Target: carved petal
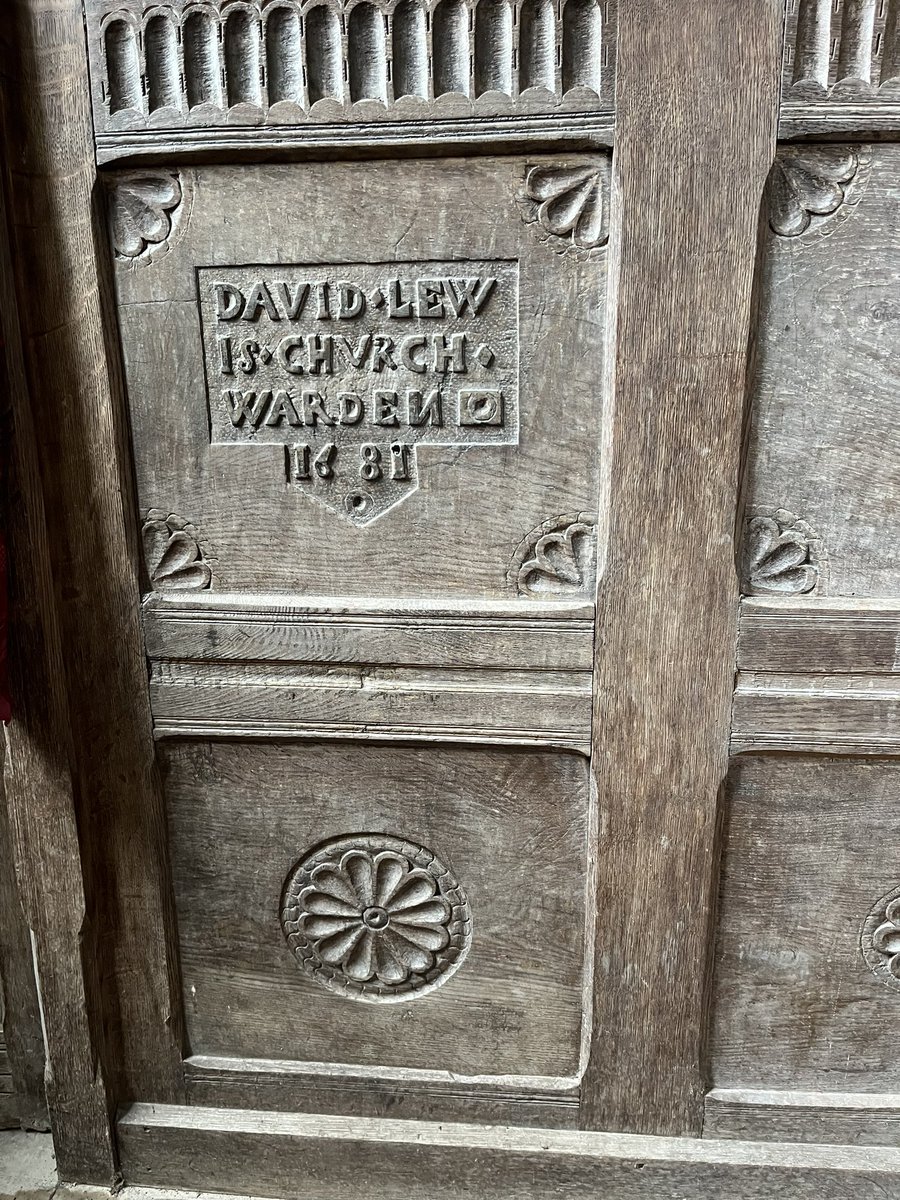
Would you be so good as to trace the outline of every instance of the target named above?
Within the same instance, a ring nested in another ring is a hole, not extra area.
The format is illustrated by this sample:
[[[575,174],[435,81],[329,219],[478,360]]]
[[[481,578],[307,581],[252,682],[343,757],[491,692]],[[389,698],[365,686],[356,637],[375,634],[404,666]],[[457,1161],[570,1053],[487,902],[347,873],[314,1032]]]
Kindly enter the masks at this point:
[[[450,942],[449,934],[446,928],[440,925],[419,925],[393,924],[394,931],[423,950],[435,952],[444,948]]]
[[[391,909],[392,924],[420,924],[441,923],[449,920],[451,912],[450,907],[446,900],[438,896],[424,903],[395,912]]]
[[[382,936],[375,940],[375,973],[380,981],[387,984],[395,984],[403,982],[408,976],[409,972],[407,968],[392,952]]]
[[[348,931],[359,924],[358,915],[350,916],[329,916],[312,915],[303,918],[303,930],[311,938],[316,939],[325,938]]]
[[[763,578],[771,578],[803,563],[808,556],[808,545],[802,535],[787,530],[771,543],[757,563],[755,569],[755,574]]]
[[[317,945],[317,951],[324,962],[333,965],[339,965],[350,952],[366,931],[361,923],[321,941]]]
[[[375,962],[374,935],[367,930],[349,952],[344,960],[343,969],[348,977],[358,982],[364,982],[372,978],[375,972]]]
[[[881,924],[875,931],[872,937],[872,943],[875,949],[884,954],[897,954],[900,950],[900,930],[894,922],[889,920]]]
[[[375,898],[374,903],[379,906],[386,907],[406,874],[408,870],[407,863],[399,856],[386,851],[375,857]]]
[[[410,871],[402,883],[395,892],[390,904],[390,913],[395,914],[429,899],[435,895],[436,889],[436,883],[433,877],[426,871],[419,869]]]
[[[528,175],[527,190],[530,197],[539,202],[544,202],[564,194],[589,180],[597,174],[596,168],[588,166],[565,168],[553,167],[534,168]]]
[[[381,935],[387,947],[398,961],[405,965],[408,970],[421,973],[430,969],[434,961],[433,955],[429,952],[414,945],[396,929],[388,927]]]
[[[302,907],[308,912],[330,916],[351,917],[358,917],[360,910],[359,905],[314,887],[310,887],[301,892],[299,899]]]
[[[311,876],[317,889],[331,896],[344,901],[356,911],[359,907],[355,892],[349,879],[343,871],[331,864],[326,863],[315,868],[312,872]],[[301,893],[301,902],[307,894],[307,890]]]
[[[552,233],[561,236],[573,230],[587,203],[594,185],[592,180],[588,179],[579,185],[542,204],[539,214],[540,222]]]
[[[199,549],[195,540],[182,530],[171,533],[154,572],[154,578],[162,578],[173,574],[195,561],[199,555]]]
[[[360,906],[364,908],[374,903],[374,874],[372,858],[366,852],[352,851],[343,856],[341,866],[351,883]]]

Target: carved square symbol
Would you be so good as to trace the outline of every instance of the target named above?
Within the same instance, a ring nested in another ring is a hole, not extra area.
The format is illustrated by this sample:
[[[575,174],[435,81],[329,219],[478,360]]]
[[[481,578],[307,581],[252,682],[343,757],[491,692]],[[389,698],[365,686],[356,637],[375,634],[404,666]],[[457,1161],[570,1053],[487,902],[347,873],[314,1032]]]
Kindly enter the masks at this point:
[[[500,426],[503,422],[503,395],[499,389],[462,389],[458,395],[459,417],[458,422],[460,426]]]

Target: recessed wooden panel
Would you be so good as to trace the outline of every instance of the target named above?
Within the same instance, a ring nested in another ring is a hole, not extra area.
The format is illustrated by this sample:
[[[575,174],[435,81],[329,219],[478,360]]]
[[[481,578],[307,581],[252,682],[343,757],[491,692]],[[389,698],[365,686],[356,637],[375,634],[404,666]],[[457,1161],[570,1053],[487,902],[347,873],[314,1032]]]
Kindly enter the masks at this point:
[[[587,761],[575,754],[431,747],[421,750],[354,743],[279,745],[280,744],[163,743],[189,1049],[196,1054],[427,1069],[468,1075],[575,1076],[580,1068],[585,962],[588,814]],[[458,881],[470,910],[470,944],[455,973],[430,991],[391,1003],[364,1003],[321,985],[294,957],[280,925],[283,887],[295,865],[325,840],[353,834],[404,839],[428,849]]]
[[[717,1087],[897,1092],[900,1078],[896,1047],[896,1019],[900,995],[899,930],[893,928],[892,896],[900,885],[900,868],[894,853],[900,786],[900,760],[857,761],[797,756],[747,756],[732,765],[720,907],[712,1045],[712,1080]]]
[[[750,453],[750,519],[769,523],[756,526],[745,564],[745,589],[753,593],[874,597],[896,595],[900,569],[900,476],[900,386],[896,350],[900,315],[895,282],[900,271],[900,230],[896,222],[900,152],[896,145],[788,147],[781,150],[770,184],[769,207],[770,232],[762,283],[762,314]],[[776,543],[794,545],[798,555],[778,557]]]
[[[599,155],[540,160],[518,158],[256,166],[252,176],[233,166],[123,173],[111,179],[110,210],[123,345],[148,575],[154,587],[378,597],[571,598],[591,594],[593,521],[598,485],[608,159]],[[161,557],[172,535],[184,560]],[[540,568],[530,581],[521,572],[530,560]]]

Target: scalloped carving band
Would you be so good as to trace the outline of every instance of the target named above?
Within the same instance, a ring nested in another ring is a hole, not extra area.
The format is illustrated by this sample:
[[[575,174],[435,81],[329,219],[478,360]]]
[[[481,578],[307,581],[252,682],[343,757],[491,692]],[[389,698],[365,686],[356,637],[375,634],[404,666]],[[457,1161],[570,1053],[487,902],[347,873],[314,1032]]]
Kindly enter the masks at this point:
[[[463,962],[471,942],[472,921],[467,896],[450,870],[430,851],[415,843],[382,834],[356,834],[331,839],[305,855],[288,874],[282,895],[281,924],[288,945],[305,972],[319,985],[349,998],[372,1003],[402,1001],[423,995],[446,982]]]
[[[327,120],[466,115],[475,112],[549,112],[562,107],[575,111],[593,108],[613,78],[605,53],[603,22],[607,5],[599,0],[391,0],[346,5],[335,0],[279,0],[265,4],[228,0],[200,5],[179,0],[89,0],[87,6],[96,127],[99,132],[221,123],[227,114],[236,123],[295,123],[309,118]]]

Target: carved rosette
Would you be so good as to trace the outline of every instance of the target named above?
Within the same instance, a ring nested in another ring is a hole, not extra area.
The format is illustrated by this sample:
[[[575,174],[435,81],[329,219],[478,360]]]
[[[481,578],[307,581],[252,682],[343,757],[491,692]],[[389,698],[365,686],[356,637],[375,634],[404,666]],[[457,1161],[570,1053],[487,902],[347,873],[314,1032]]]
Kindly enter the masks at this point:
[[[151,585],[156,590],[197,590],[211,587],[212,572],[200,548],[196,531],[193,526],[174,514],[167,514],[162,510],[151,509],[147,514],[142,527],[142,536],[146,566]]]
[[[545,242],[558,253],[571,253],[581,258],[589,257],[607,243],[609,232],[608,209],[609,185],[608,160],[604,156],[589,164],[530,167],[527,172],[520,201],[525,221],[537,225]]]
[[[306,973],[320,985],[349,998],[372,1003],[404,1001],[427,993],[447,981],[464,960],[471,942],[471,915],[466,895],[448,868],[428,850],[413,843],[386,835],[358,834],[332,839],[304,857],[289,873],[282,896],[281,923],[287,943]]]
[[[111,240],[118,260],[125,263],[138,264],[150,261],[160,253],[168,250],[174,228],[181,218],[186,196],[186,184],[182,176],[176,172],[149,169],[145,171],[124,173],[114,177],[109,188],[109,220]]]
[[[861,952],[866,963],[875,976],[887,985],[900,989],[900,887],[896,887],[880,899],[871,909],[864,922],[860,937]]]
[[[768,184],[769,223],[774,232],[785,237],[796,237],[832,216],[844,205],[849,188],[858,175],[860,164],[859,154],[850,148],[837,146],[804,146],[788,148],[779,152],[773,165]]]
[[[546,521],[531,531],[518,546],[511,560],[507,575],[508,585],[521,596],[548,600],[561,599],[591,598],[596,578],[596,519],[591,513],[580,512],[566,514]]]
[[[826,563],[822,542],[808,524],[785,509],[755,509],[745,527],[742,560],[742,590],[744,595],[787,594],[804,594],[814,592],[820,584]]]

